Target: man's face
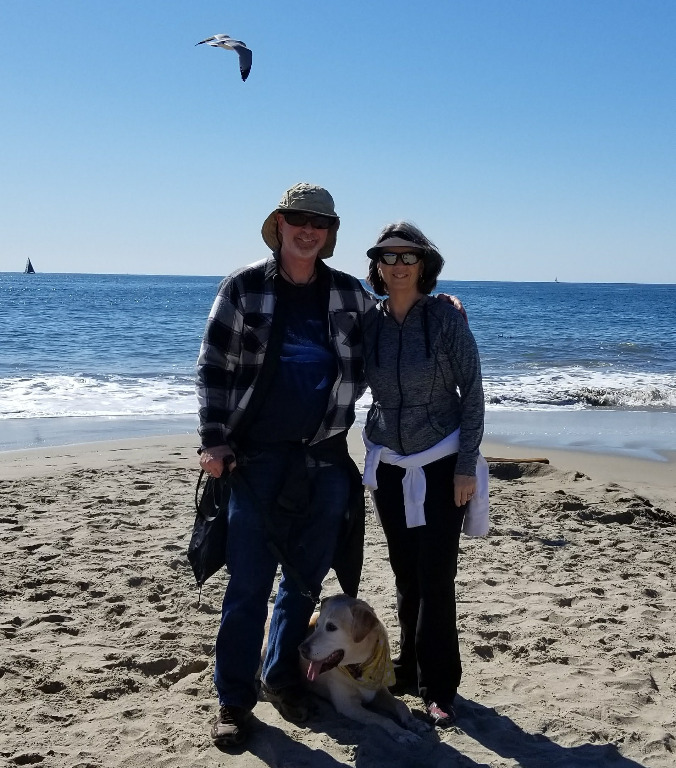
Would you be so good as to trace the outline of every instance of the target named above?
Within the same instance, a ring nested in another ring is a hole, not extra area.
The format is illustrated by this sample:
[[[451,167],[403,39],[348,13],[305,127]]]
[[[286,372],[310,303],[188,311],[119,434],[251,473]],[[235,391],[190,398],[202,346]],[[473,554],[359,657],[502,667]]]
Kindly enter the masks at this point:
[[[282,213],[277,213],[278,236],[282,243],[281,252],[283,257],[308,260],[317,258],[319,252],[325,245],[327,241],[329,230],[316,228],[311,225],[312,216],[303,226],[295,226],[288,223]]]

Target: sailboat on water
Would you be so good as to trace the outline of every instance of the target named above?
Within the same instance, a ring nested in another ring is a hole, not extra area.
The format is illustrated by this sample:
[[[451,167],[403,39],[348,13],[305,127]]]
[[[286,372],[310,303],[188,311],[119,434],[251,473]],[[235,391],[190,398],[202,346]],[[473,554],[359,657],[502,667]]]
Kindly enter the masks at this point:
[[[31,262],[30,258],[28,258],[24,272],[24,274],[35,274],[35,271]]]

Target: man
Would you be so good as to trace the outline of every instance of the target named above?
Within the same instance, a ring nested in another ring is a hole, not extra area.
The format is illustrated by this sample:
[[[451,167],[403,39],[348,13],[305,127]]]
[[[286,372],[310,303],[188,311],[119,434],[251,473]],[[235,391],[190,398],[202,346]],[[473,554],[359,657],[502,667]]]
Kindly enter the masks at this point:
[[[255,677],[259,663],[269,599],[279,563],[283,568],[270,625],[268,644],[260,681],[265,695],[289,721],[302,722],[309,716],[308,701],[300,677],[297,648],[304,638],[323,580],[331,566],[345,522],[354,467],[347,450],[347,431],[354,420],[354,403],[364,390],[360,319],[373,302],[356,278],[325,266],[324,260],[333,254],[339,222],[331,195],[323,188],[302,182],[289,189],[261,227],[263,240],[273,253],[268,258],[238,270],[222,282],[208,320],[198,362],[198,390],[202,467],[215,477],[230,472],[227,555],[230,577],[224,598],[221,623],[216,642],[214,679],[219,698],[220,712],[210,734],[217,745],[239,745],[246,739],[249,717],[258,697]]]

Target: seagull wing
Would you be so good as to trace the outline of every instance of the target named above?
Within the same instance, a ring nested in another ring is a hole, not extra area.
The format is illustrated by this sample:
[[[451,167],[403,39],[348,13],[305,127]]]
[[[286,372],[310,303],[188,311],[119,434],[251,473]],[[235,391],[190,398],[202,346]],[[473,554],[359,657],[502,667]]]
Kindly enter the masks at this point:
[[[223,47],[224,42],[228,41],[232,38],[225,34],[218,34],[207,38],[194,45],[198,45],[206,43],[212,46],[217,47]]]
[[[246,81],[251,69],[252,63],[252,53],[243,42],[235,40],[229,40],[229,46],[238,53],[239,59],[239,64],[242,80]]]

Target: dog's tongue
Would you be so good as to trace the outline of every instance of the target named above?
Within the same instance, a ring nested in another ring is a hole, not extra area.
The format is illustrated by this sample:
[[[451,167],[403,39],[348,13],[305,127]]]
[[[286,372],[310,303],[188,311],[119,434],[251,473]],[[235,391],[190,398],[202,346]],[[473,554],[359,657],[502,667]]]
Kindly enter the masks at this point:
[[[311,661],[308,668],[307,673],[307,679],[311,682],[315,681],[320,674],[322,669],[323,661]]]

